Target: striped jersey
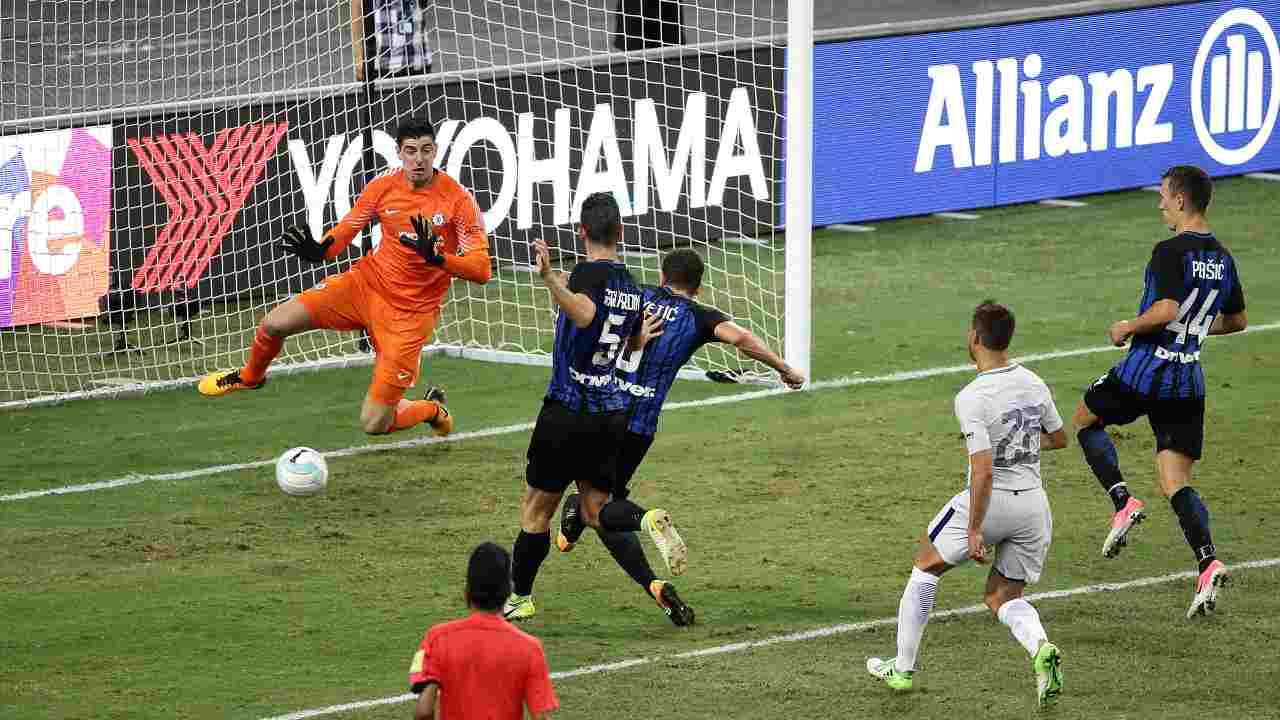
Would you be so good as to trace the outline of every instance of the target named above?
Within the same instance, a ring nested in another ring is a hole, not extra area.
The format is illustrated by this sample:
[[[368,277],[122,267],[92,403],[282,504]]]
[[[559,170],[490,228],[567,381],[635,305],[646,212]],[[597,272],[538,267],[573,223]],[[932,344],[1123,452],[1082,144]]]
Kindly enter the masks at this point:
[[[666,288],[646,286],[642,289],[644,314],[658,316],[663,320],[662,335],[651,340],[642,350],[624,355],[618,364],[620,389],[632,398],[632,414],[628,426],[628,432],[649,436],[656,434],[659,415],[668,392],[682,366],[706,343],[715,341],[715,329],[720,323],[730,320],[724,313],[674,293]]]
[[[1203,398],[1205,394],[1204,376],[1200,361],[1201,345],[1219,313],[1236,314],[1245,310],[1244,296],[1234,259],[1212,234],[1184,232],[1158,244],[1146,269],[1144,292],[1139,305],[1139,314],[1144,313],[1158,301],[1168,299],[1180,303],[1177,317],[1165,327],[1152,333],[1133,336],[1128,354],[1111,371],[1124,384],[1139,393],[1161,399],[1184,398]]]
[[[432,67],[433,54],[429,42],[430,29],[422,3],[417,0],[374,0],[374,31],[376,42],[376,70],[382,74],[409,72],[424,73]]]
[[[568,283],[570,292],[587,294],[595,303],[596,311],[591,323],[586,328],[578,328],[563,309],[559,311],[555,334],[552,377],[545,397],[576,411],[595,414],[624,410],[629,402],[620,389],[614,371],[618,356],[637,329],[641,311],[641,291],[623,263],[600,260],[580,262],[572,271]]]

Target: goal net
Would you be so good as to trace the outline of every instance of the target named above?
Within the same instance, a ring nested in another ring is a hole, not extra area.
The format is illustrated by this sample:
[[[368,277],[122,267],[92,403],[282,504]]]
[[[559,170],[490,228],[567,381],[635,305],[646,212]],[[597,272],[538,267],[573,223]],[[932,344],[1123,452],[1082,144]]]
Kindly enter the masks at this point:
[[[583,198],[595,191],[612,192],[624,215],[623,257],[640,282],[657,284],[661,252],[692,246],[708,265],[701,296],[781,351],[789,315],[784,310],[786,254],[782,228],[786,3],[763,0],[298,0],[260,5],[226,0],[155,0],[143,3],[40,0],[0,5],[14,72],[1,81],[0,137],[0,406],[181,385],[209,371],[242,365],[258,321],[269,308],[375,251],[382,238],[375,224],[341,258],[313,266],[282,253],[275,239],[292,223],[307,223],[318,236],[349,209],[367,180],[398,162],[389,130],[407,115],[427,117],[437,125],[438,166],[473,191],[483,212],[496,270],[488,286],[455,281],[428,352],[513,362],[546,363],[553,336],[554,308],[530,264],[530,241],[545,238],[566,272],[585,252],[573,230]],[[369,362],[370,348],[361,334],[315,331],[290,338],[271,372]],[[732,370],[768,376],[724,348],[709,345],[690,363],[695,371]]]

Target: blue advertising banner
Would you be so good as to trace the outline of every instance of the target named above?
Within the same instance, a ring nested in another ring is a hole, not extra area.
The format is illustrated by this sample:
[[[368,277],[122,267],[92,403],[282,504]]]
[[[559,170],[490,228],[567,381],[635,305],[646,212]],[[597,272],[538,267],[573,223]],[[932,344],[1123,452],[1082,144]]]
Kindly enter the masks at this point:
[[[1274,29],[1280,22],[1280,1],[1200,3],[923,35],[842,42],[815,46],[814,224],[819,225],[997,205],[1157,184],[1163,171],[1173,164],[1197,164],[1216,176],[1280,167],[1280,142],[1272,141],[1280,105],[1280,53]]]

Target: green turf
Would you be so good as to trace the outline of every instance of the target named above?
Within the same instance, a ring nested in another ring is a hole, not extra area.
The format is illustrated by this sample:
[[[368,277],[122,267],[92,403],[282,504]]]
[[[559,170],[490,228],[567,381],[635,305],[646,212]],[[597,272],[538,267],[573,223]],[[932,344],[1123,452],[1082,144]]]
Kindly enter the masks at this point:
[[[482,539],[513,540],[528,433],[332,459],[332,486],[325,496],[299,500],[278,493],[266,468],[0,505],[0,717],[251,718],[404,693],[407,664],[425,627],[458,615],[466,552]],[[893,632],[885,629],[690,660],[670,660],[674,653],[895,614],[914,538],[937,509],[963,485],[964,458],[950,404],[966,373],[900,383],[858,386],[670,412],[635,485],[635,498],[671,508],[693,550],[691,570],[677,584],[701,620],[695,628],[674,629],[590,537],[571,556],[550,556],[537,583],[540,616],[526,627],[543,639],[554,671],[642,656],[659,659],[615,674],[558,681],[564,717],[947,717],[1029,717],[1035,713],[1030,661],[1003,627],[981,614],[930,625],[914,696],[890,697],[864,674],[866,655],[892,653]],[[1089,198],[1088,209],[1013,208],[990,211],[977,223],[916,219],[885,223],[870,235],[819,234],[815,241],[815,369],[819,379],[963,363],[963,335],[973,303],[989,294],[1012,305],[1020,319],[1014,351],[1026,353],[1099,345],[1108,321],[1133,313],[1150,244],[1162,237],[1153,194],[1137,192]],[[1280,572],[1242,571],[1214,620],[1189,626],[1183,619],[1190,582],[1040,602],[1047,629],[1065,652],[1067,687],[1053,718],[1266,717],[1280,699],[1268,658],[1280,633]],[[0,455],[0,493],[270,458],[292,444],[329,449],[402,439],[364,437],[356,423],[367,367],[277,378],[262,391],[210,402],[189,391],[0,413],[7,451]],[[1279,330],[1210,340],[1205,356],[1210,389],[1205,459],[1196,476],[1214,519],[1215,540],[1228,562],[1277,556],[1275,525],[1280,339]],[[1150,501],[1153,517],[1118,561],[1103,561],[1098,552],[1110,508],[1075,447],[1045,456],[1044,471],[1055,513],[1054,545],[1040,590],[1052,590],[1187,570],[1191,560],[1175,518],[1153,488],[1150,433],[1142,422],[1116,433],[1131,488]],[[1280,320],[1279,258],[1264,230],[1280,220],[1274,186],[1244,180],[1219,182],[1213,217],[1220,235],[1240,259],[1253,323]],[[460,431],[530,421],[545,385],[547,369],[435,359],[426,376],[449,386]],[[1035,363],[1068,416],[1084,386],[1119,356],[1108,353]],[[981,571],[962,568],[943,580],[938,608],[968,606],[979,599]],[[744,390],[683,381],[672,399],[692,399]],[[404,718],[411,709],[404,705],[354,712],[347,717]]]

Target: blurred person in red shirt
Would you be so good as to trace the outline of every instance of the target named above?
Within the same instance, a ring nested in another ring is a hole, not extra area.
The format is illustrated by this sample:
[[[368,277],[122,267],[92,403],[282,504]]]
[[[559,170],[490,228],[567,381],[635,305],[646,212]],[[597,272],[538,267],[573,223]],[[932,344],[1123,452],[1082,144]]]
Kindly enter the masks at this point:
[[[471,613],[466,618],[434,626],[428,630],[412,660],[409,676],[411,691],[419,695],[414,720],[448,720],[523,720],[525,707],[533,720],[543,720],[560,705],[552,685],[541,642],[510,624],[501,616],[501,610],[510,593],[510,557],[506,550],[491,542],[484,542],[474,550],[469,559],[465,597]]]

